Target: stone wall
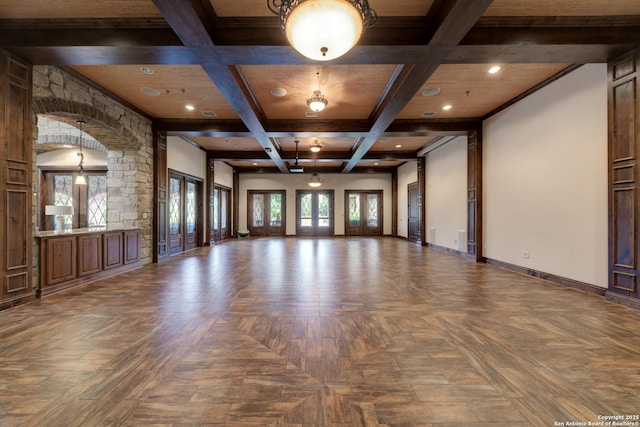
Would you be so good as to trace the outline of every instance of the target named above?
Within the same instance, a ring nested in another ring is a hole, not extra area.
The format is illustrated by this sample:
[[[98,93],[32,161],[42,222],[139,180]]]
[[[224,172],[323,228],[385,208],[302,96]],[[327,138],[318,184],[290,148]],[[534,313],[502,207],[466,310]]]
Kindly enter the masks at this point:
[[[93,86],[74,74],[53,66],[33,66],[33,94],[34,126],[36,122],[35,116],[49,117],[76,127],[76,120],[85,120],[84,131],[108,150],[108,170],[107,175],[108,203],[107,222],[109,226],[125,226],[140,227],[142,236],[141,249],[142,263],[152,263],[153,163],[152,125],[150,120],[111,98]],[[34,130],[34,148],[38,137],[37,129]],[[37,207],[34,201],[34,216]]]

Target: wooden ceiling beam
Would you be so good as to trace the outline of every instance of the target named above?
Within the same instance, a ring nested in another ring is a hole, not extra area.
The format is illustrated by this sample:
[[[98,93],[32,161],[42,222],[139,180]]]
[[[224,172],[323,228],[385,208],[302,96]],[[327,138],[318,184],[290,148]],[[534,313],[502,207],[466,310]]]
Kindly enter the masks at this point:
[[[287,166],[280,157],[277,147],[265,133],[257,107],[247,95],[240,79],[222,62],[213,51],[200,65],[227,100],[249,130],[256,135],[256,139],[281,171],[286,172]],[[153,0],[155,4],[183,43],[188,47],[210,47],[214,46],[210,33],[212,29],[210,25],[212,10],[201,1],[195,0],[188,2],[176,2],[172,0]]]
[[[397,74],[393,85],[387,92],[384,100],[378,104],[378,109],[373,113],[372,118],[373,125],[368,135],[364,138],[343,170],[344,174],[350,172],[377,141],[378,137],[383,134],[426,81],[438,68],[439,64],[430,64],[426,65],[407,65]],[[476,23],[491,4],[493,0],[479,0],[472,2],[461,0],[436,0],[427,15],[428,28],[430,32],[427,36],[430,46],[456,46]]]

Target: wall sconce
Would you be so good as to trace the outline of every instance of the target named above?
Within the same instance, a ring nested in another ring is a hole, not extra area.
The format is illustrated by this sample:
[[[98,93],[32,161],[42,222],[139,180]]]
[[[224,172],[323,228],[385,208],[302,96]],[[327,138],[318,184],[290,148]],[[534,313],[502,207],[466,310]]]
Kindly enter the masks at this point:
[[[55,216],[55,231],[58,233],[65,231],[65,215],[73,215],[73,206],[65,206],[49,205],[45,205],[45,215],[50,215]]]

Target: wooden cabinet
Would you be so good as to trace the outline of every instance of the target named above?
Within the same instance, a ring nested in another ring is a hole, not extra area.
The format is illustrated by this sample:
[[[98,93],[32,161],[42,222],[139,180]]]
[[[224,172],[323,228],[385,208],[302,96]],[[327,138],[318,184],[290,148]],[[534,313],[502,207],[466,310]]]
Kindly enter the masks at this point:
[[[141,265],[140,252],[140,239],[141,233],[139,229],[96,231],[89,229],[74,230],[70,233],[58,234],[54,232],[43,232],[35,237],[40,240],[40,285],[37,291],[38,297],[48,293],[85,283],[136,268]]]

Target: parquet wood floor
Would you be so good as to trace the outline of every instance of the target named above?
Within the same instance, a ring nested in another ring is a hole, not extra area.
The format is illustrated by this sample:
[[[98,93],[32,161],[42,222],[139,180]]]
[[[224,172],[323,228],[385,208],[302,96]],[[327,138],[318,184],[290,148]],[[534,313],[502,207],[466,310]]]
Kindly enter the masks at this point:
[[[634,415],[640,413],[640,313],[597,297],[483,264],[478,264],[397,239],[289,239],[231,240],[220,245],[195,250],[162,263],[57,294],[0,313],[0,426],[385,426],[553,426],[570,421],[597,422],[599,416]]]

